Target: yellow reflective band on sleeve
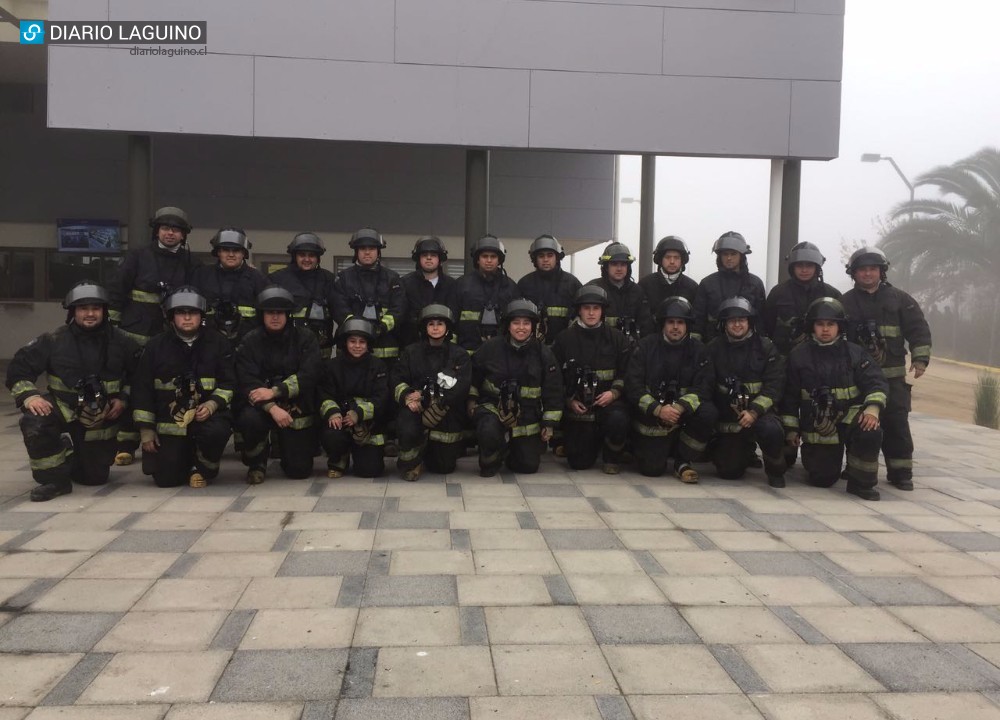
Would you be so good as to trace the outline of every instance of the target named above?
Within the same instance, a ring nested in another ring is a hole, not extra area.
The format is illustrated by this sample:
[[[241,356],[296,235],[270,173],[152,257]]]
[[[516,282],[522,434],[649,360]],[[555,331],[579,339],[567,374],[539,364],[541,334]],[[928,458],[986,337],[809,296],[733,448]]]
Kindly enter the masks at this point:
[[[401,401],[403,396],[406,392],[409,387],[408,383],[402,382],[395,387],[394,392],[394,397],[397,402]]]
[[[741,432],[744,429],[737,423],[717,423],[716,428],[718,433],[733,434]]]
[[[468,397],[475,399],[480,396],[480,392],[478,388],[471,386],[469,390]]]
[[[157,378],[158,379],[154,379],[154,390],[168,390],[172,391],[177,389],[175,385],[172,381],[163,381]]]
[[[141,347],[145,347],[151,337],[135,333],[119,328],[120,331],[137,343]]]
[[[77,418],[75,410],[57,398],[56,400],[56,404],[61,414],[66,422],[73,422]]]
[[[875,391],[867,395],[864,400],[865,405],[875,404],[885,407],[887,403],[887,398],[886,394],[880,391]]]
[[[515,425],[510,432],[513,438],[525,437],[540,434],[541,430],[540,424],[536,423],[525,425]]]
[[[932,346],[928,345],[911,347],[910,350],[911,357],[916,359],[925,358],[929,358],[931,354]]]
[[[47,379],[48,381],[48,388],[53,391],[66,392],[73,392],[64,382],[61,378],[51,374],[49,374]]]
[[[400,351],[398,347],[377,347],[372,349],[372,356],[382,359],[399,357]]]
[[[568,317],[570,312],[568,307],[560,307],[556,306],[554,307],[547,307],[545,310],[546,315],[550,317]]]
[[[332,411],[336,413],[340,413],[340,407],[335,401],[331,400],[324,400],[320,406],[320,414],[325,416],[328,412]]]
[[[251,306],[246,306],[240,305],[236,308],[242,318],[252,318],[256,317],[256,309]]]
[[[84,441],[89,442],[109,440],[117,438],[118,428],[117,424],[106,428],[86,430],[84,434]]]
[[[63,449],[55,455],[34,459],[29,458],[29,465],[30,469],[39,471],[52,469],[62,465],[66,462],[67,450]]]
[[[829,436],[824,436],[817,433],[806,432],[802,434],[802,442],[807,444],[820,445],[840,445],[840,440],[839,435],[835,433]]]
[[[131,432],[120,430],[117,435],[117,439],[119,443],[128,442],[137,442],[140,440],[140,436],[138,432]]]
[[[612,327],[616,327],[619,318],[615,316],[608,316],[603,319],[606,326]]]
[[[859,405],[855,405],[848,408],[840,422],[844,424],[849,424],[854,421],[861,409]]]
[[[135,423],[154,424],[156,420],[155,413],[144,410],[134,409],[132,415]]]
[[[357,405],[358,410],[361,415],[361,419],[370,420],[374,418],[374,405],[369,401],[359,397],[355,397],[353,402]]]
[[[559,423],[562,417],[563,413],[560,409],[556,411],[544,411],[542,418],[543,422]]]
[[[121,313],[119,310],[109,309],[108,313],[109,321],[116,323],[120,322],[121,318]]]
[[[298,430],[307,428],[312,426],[314,422],[314,416],[309,415],[293,419],[289,429]]]
[[[187,435],[187,427],[180,427],[175,423],[156,423],[156,432],[160,435],[182,437]]]
[[[905,377],[906,373],[906,368],[904,364],[899,366],[889,367],[883,367],[883,373],[886,378],[894,378]]]
[[[213,394],[222,399],[227,403],[231,403],[234,395],[234,391],[226,389],[216,389]]]
[[[453,444],[465,441],[463,432],[451,432],[451,433],[435,430],[430,430],[428,437],[430,441],[446,444]]]
[[[781,419],[782,425],[787,429],[793,429],[797,430],[799,427],[799,420],[797,416],[789,415],[782,415],[780,419]]]
[[[363,446],[385,446],[385,436],[380,433],[378,434],[373,434],[368,437],[362,445]]]
[[[744,388],[747,393],[752,395],[760,392],[763,386],[763,383],[758,381],[753,381],[749,382],[743,382]]]
[[[199,378],[198,382],[203,390],[207,392],[210,392],[215,389],[216,385],[216,378]]]
[[[895,338],[901,336],[901,328],[896,325],[887,325],[883,326],[879,326],[879,331],[883,338]]]
[[[392,331],[395,326],[395,319],[391,314],[385,313],[380,319],[382,323],[386,326],[386,331]]]
[[[829,388],[830,393],[838,400],[848,401],[855,400],[860,396],[860,389],[856,386],[851,386],[846,388]],[[802,400],[808,400],[812,398],[810,391],[802,388],[801,394]]]
[[[300,390],[298,378],[296,374],[292,374],[282,381],[282,383],[286,389],[286,397],[291,398],[298,397]]]
[[[641,411],[645,413],[649,410],[649,408],[657,404],[658,402],[652,395],[647,393],[641,396],[638,402],[638,405]]]
[[[773,405],[773,400],[766,396],[757,396],[750,402],[757,405],[764,411],[769,410]]]
[[[596,370],[595,373],[598,379],[603,381],[607,381],[614,380],[615,376],[615,369],[607,369],[605,370]]]
[[[541,397],[542,390],[541,387],[524,386],[519,389],[519,394],[522,399],[536,399]]]
[[[109,394],[118,394],[121,390],[121,380],[106,380],[102,382],[106,392]]]
[[[39,392],[35,384],[29,381],[23,380],[15,383],[12,387],[10,392],[15,396],[27,392],[33,392],[37,393]],[[52,387],[51,380],[51,375],[49,379],[50,388]]]
[[[296,318],[305,318],[307,315],[307,308],[304,307],[291,313],[291,317]]]
[[[161,300],[161,295],[157,293],[142,291],[134,288],[130,293],[130,298],[135,302],[155,304],[160,304]]]
[[[690,393],[683,395],[679,398],[679,402],[688,404],[692,412],[697,411],[701,403],[701,399],[694,393]]]
[[[462,310],[460,314],[459,321],[479,321],[481,317],[481,312],[478,311]]]
[[[493,384],[492,381],[487,378],[484,378],[482,386],[482,390],[485,392],[495,396],[499,396],[499,390],[496,385]]]

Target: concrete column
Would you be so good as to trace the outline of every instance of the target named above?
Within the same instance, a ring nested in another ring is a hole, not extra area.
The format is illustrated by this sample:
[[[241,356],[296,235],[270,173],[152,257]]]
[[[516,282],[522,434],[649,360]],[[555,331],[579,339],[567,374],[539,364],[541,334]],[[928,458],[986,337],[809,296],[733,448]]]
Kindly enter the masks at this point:
[[[654,234],[655,187],[656,175],[656,156],[651,154],[644,154],[642,158],[641,179],[640,232],[638,254],[638,279],[652,272],[652,255],[655,241]]]
[[[136,247],[137,242],[148,234],[147,223],[153,212],[152,203],[152,160],[151,137],[147,135],[128,135],[128,247]]]
[[[801,183],[801,160],[786,160],[783,175],[782,184],[780,250],[781,258],[785,257],[799,240],[800,191]]]
[[[475,241],[489,232],[490,172],[490,151],[481,149],[469,149],[466,153],[465,244],[463,261],[467,269],[471,269],[470,251]]]
[[[781,282],[780,268],[781,250],[780,246],[782,197],[781,193],[784,161],[780,159],[772,159],[771,164],[767,240],[765,285],[768,290],[775,285]]]

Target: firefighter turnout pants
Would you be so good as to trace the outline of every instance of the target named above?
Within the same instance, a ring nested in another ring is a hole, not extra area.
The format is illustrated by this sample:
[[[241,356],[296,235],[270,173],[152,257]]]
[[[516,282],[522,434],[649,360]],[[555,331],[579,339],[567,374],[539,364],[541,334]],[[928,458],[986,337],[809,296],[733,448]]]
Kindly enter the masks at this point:
[[[313,473],[313,461],[316,444],[316,428],[310,423],[306,427],[294,428],[279,428],[267,412],[257,407],[246,405],[237,413],[236,428],[243,438],[242,461],[251,470],[265,470],[270,453],[270,435],[274,432],[278,442],[281,469],[286,477],[296,479],[309,478]]]
[[[353,474],[359,477],[372,478],[380,476],[384,471],[384,454],[385,436],[380,433],[373,433],[362,443],[358,443],[350,428],[335,429],[324,425],[320,438],[323,448],[327,455],[329,469],[345,472],[353,466]]]
[[[155,453],[142,453],[142,468],[144,473],[152,476],[156,485],[160,487],[175,487],[187,484],[192,471],[196,471],[208,480],[216,478],[219,472],[220,462],[232,431],[232,420],[227,412],[215,413],[204,422],[194,422],[187,426],[185,435],[171,435],[158,431],[159,447]]]
[[[846,446],[848,489],[874,488],[877,484],[878,456],[883,440],[883,431],[881,427],[868,431],[863,431],[856,421],[846,424],[838,424],[838,434],[823,438],[804,439],[801,449],[803,467],[806,471],[808,484],[818,487],[832,487],[840,478]]]
[[[593,412],[580,416],[569,410],[564,411],[561,427],[564,433],[563,442],[569,467],[575,470],[589,469],[595,465],[599,454],[603,453],[602,458],[604,463],[621,464],[628,433],[629,421],[628,411],[625,405],[619,402],[605,407],[595,408]]]
[[[693,414],[687,413],[683,416],[681,424],[667,434],[665,427],[634,423],[633,446],[638,470],[643,475],[649,477],[659,477],[665,473],[670,458],[688,462],[698,462],[705,459],[708,443],[712,436],[719,413],[713,403],[703,402]]]
[[[436,427],[429,430],[423,425],[420,413],[415,413],[404,407],[399,409],[396,421],[396,428],[399,445],[399,454],[397,460],[397,469],[401,472],[409,471],[422,463],[428,471],[441,474],[454,474],[458,459],[464,455],[464,437],[461,418],[456,415],[454,410],[450,410]]]
[[[750,428],[743,429],[734,423],[721,428],[719,433],[711,444],[710,455],[720,479],[741,479],[754,455],[754,444],[759,445],[762,451],[764,467],[768,477],[782,477],[786,468],[786,461],[784,451],[786,447],[784,430],[778,417],[770,412],[759,417]]]
[[[86,429],[78,422],[65,422],[53,397],[47,394],[44,398],[53,404],[53,410],[48,416],[40,416],[24,413],[19,422],[33,478],[39,484],[54,484],[68,487],[74,482],[83,485],[101,485],[107,483],[116,448],[117,422]],[[62,437],[64,433],[69,435],[72,446],[68,448]]]

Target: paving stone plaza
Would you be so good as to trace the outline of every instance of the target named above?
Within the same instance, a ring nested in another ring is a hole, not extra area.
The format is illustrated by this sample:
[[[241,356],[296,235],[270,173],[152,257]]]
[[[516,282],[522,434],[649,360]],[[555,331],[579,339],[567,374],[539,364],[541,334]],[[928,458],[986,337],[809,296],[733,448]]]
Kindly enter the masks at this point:
[[[0,417],[0,597],[0,720],[330,720],[505,720],[814,719],[982,720],[1000,717],[1000,449],[997,432],[914,414],[917,465],[914,493],[881,486],[882,502],[866,503],[842,491],[807,488],[797,468],[785,490],[771,490],[758,470],[741,482],[716,481],[705,466],[699,486],[625,473],[571,472],[550,456],[538,475],[479,479],[472,456],[453,477],[426,476],[417,483],[319,479],[299,481],[281,480],[275,470],[262,486],[246,487],[241,465],[227,458],[220,482],[204,490],[155,488],[136,466],[112,469],[112,483],[42,503],[27,502],[31,481],[14,411]]]

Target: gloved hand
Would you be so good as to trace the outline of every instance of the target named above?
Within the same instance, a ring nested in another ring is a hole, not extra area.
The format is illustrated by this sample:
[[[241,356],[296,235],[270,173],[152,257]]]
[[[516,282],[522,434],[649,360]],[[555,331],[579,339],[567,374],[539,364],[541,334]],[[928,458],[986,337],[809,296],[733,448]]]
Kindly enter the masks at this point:
[[[498,408],[498,416],[501,422],[506,428],[511,429],[516,425],[519,413],[520,412],[505,412],[501,409]]]
[[[447,412],[447,408],[436,402],[432,402],[421,414],[421,419],[423,426],[429,429],[435,428],[443,419]]]
[[[371,436],[371,423],[362,421],[364,422],[359,422],[352,427],[352,439],[356,445],[362,445],[366,443]]]

